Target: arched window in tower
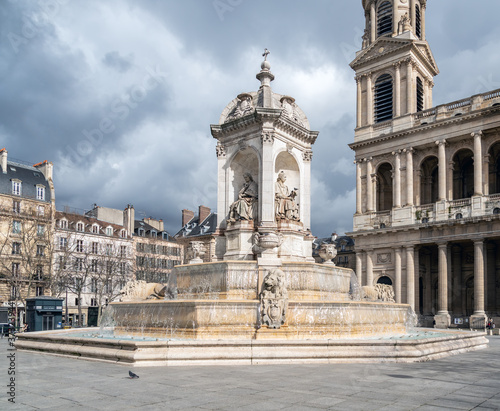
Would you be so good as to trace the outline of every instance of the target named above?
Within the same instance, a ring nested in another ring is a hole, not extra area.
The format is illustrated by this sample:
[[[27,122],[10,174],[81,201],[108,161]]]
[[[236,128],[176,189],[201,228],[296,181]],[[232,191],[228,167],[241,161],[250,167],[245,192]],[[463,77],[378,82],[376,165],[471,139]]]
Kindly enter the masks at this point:
[[[393,169],[390,163],[383,163],[378,169],[376,176],[377,185],[376,189],[377,195],[377,211],[389,211],[392,209],[393,199],[393,182],[392,173]]]
[[[416,30],[416,36],[420,39],[422,38],[421,33],[422,35],[421,18],[421,13],[420,6],[417,4],[416,3],[415,10],[415,16],[416,22],[415,20]]]
[[[384,74],[378,78],[375,84],[375,122],[377,123],[385,121],[392,119],[393,115],[393,86],[392,77],[388,74]]]
[[[392,2],[386,1],[379,5],[378,9],[377,18],[377,27],[378,37],[388,33],[392,34],[393,30],[393,19]]]
[[[421,204],[424,205],[431,204],[437,202],[438,198],[438,158],[433,156],[425,159],[422,163],[420,170],[420,187]]]
[[[416,97],[417,101],[416,100],[417,106],[417,112],[423,111],[424,107],[424,92],[423,83],[420,77],[417,77],[417,93]]]
[[[474,163],[472,150],[464,149],[457,152],[453,158],[453,200],[471,198],[474,192]]]

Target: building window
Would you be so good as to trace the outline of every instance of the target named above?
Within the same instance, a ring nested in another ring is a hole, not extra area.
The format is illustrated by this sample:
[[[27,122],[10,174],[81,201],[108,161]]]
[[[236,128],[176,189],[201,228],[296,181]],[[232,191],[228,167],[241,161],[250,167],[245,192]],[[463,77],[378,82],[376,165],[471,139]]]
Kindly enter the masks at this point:
[[[83,269],[83,259],[81,258],[76,258],[75,261],[75,270],[78,271],[82,271]],[[74,279],[77,280],[79,279]]]
[[[157,238],[157,232],[153,230],[151,232],[151,237],[153,238]]]
[[[18,291],[17,287],[16,286],[12,286],[11,289],[10,297],[12,301],[13,300],[17,299],[19,294]]]
[[[145,244],[143,243],[137,243],[137,251],[140,252],[145,252]]]
[[[59,269],[62,270],[66,269],[67,267],[66,262],[66,258],[63,256],[59,256]]]
[[[107,227],[106,230],[106,235],[111,236],[113,235],[113,228],[111,227]]]
[[[126,238],[126,230],[121,230],[120,233],[120,237],[122,238]]]
[[[421,17],[421,11],[419,6],[418,3],[415,7],[415,15],[416,23],[415,21],[416,27],[416,36],[420,39],[422,38],[422,34]]]
[[[42,257],[44,256],[45,246],[41,245],[37,245],[37,249],[36,254],[38,257]]]
[[[417,102],[417,112],[423,111],[424,109],[424,94],[423,83],[420,77],[417,77],[417,96],[416,94]]]
[[[67,248],[68,241],[66,237],[60,237],[59,240],[59,249],[62,250],[66,250]]]
[[[83,232],[84,230],[84,224],[82,222],[78,222],[76,226],[76,230],[80,232]]]
[[[45,226],[43,225],[38,224],[37,227],[37,235],[39,236],[43,236],[45,232]]]
[[[377,79],[375,86],[375,122],[377,123],[385,121],[392,119],[393,115],[393,90],[392,77],[388,74],[384,74]]]
[[[106,255],[108,255],[108,256],[112,254],[112,244],[106,244]]]
[[[21,244],[17,242],[13,242],[12,245],[12,254],[15,255],[20,255],[21,253]]]
[[[93,242],[92,245],[91,253],[94,254],[98,254],[99,246],[97,242]]]
[[[18,263],[12,263],[12,275],[15,279],[16,278],[20,275],[20,264]]]
[[[390,1],[386,1],[379,5],[378,9],[377,20],[377,28],[378,36],[381,36],[385,34],[392,34],[393,30],[393,14],[392,5]]]
[[[68,221],[64,219],[62,219],[61,221],[60,219],[59,225],[61,229],[67,229],[68,227]]]
[[[79,298],[75,298],[75,302],[74,305],[77,306],[79,305]]]
[[[89,304],[93,307],[96,307],[97,306],[96,301],[96,299],[95,298],[91,298],[91,304]]]
[[[36,296],[43,296],[44,294],[44,287],[38,286],[36,288]]]
[[[119,268],[120,270],[120,274],[125,275],[127,272],[127,263],[123,262],[121,262]]]
[[[44,216],[45,214],[45,207],[40,205],[38,205],[37,208],[37,215],[40,216]]]
[[[99,226],[95,224],[92,227],[92,233],[97,234],[99,233]]]
[[[41,265],[37,265],[35,271],[35,280],[40,281],[43,279],[43,266]]]
[[[13,200],[13,208],[12,210],[14,214],[20,214],[21,207],[20,206],[20,201],[18,200]]]
[[[84,251],[84,247],[83,240],[77,240],[76,245],[76,251],[78,252],[82,252]]]
[[[20,196],[22,192],[22,182],[18,180],[13,180],[12,183],[12,194]]]
[[[94,260],[91,260],[91,272],[97,272],[98,265],[98,261],[96,259],[92,259]]]
[[[127,246],[123,245],[121,245],[120,248],[120,256],[122,257],[126,257],[127,253]]]
[[[89,290],[93,293],[96,293],[98,288],[97,285],[97,280],[98,279],[95,278],[91,279],[91,290]],[[92,302],[91,305],[93,305]]]
[[[138,235],[142,237],[144,236],[145,230],[143,228],[139,228],[138,231]]]
[[[44,201],[45,199],[45,187],[43,186],[37,185],[36,188],[36,199],[39,200]]]
[[[21,232],[21,222],[19,221],[14,220],[13,222],[12,231],[13,234],[20,234]]]

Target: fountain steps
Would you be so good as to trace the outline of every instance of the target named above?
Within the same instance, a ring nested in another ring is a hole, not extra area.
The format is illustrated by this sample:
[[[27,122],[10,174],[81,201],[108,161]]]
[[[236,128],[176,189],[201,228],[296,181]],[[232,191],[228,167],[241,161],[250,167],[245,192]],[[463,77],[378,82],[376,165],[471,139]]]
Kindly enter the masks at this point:
[[[417,338],[296,340],[257,339],[237,340],[190,340],[146,341],[93,339],[78,337],[71,337],[71,331],[64,330],[59,331],[28,333],[19,335],[15,345],[18,350],[42,352],[61,356],[139,366],[233,365],[319,363],[323,364],[336,363],[418,362],[431,360],[478,349],[486,348],[488,344],[485,333],[444,331],[432,337]]]

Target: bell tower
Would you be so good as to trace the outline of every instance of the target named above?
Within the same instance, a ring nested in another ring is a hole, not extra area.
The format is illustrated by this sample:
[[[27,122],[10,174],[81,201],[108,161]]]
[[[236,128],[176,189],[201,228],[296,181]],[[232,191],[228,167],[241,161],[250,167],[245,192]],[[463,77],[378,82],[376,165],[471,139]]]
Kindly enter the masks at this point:
[[[357,94],[357,109],[355,142],[371,138],[374,127],[390,126],[395,129],[411,120],[409,115],[432,107],[432,97],[433,79],[439,72],[425,36],[425,22],[426,0],[362,0],[366,23],[363,37],[362,48],[350,66],[356,72]]]

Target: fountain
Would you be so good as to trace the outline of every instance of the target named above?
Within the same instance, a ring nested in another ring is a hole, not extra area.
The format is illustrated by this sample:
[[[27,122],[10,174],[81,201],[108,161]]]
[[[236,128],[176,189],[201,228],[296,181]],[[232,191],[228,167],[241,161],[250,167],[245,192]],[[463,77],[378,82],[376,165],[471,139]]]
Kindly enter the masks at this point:
[[[142,365],[246,364],[305,362],[382,361],[420,361],[487,346],[487,341],[483,334],[421,331],[408,334],[416,319],[409,305],[394,303],[392,287],[379,285],[360,288],[353,270],[337,267],[331,261],[335,252],[327,246],[320,251],[325,263],[317,264],[312,256],[313,237],[310,230],[310,177],[313,145],[319,133],[310,130],[308,119],[292,97],[273,93],[270,84],[273,79],[266,52],[257,78],[261,83],[259,91],[238,95],[223,111],[218,124],[211,126],[212,136],[217,139],[218,175],[218,214],[217,231],[210,245],[194,240],[187,251],[188,264],[174,267],[167,284],[148,284],[137,282],[127,285],[121,302],[110,303],[111,326],[97,338],[66,331],[30,333],[18,337],[16,348]],[[213,262],[203,262],[202,257],[208,251],[215,256]]]

